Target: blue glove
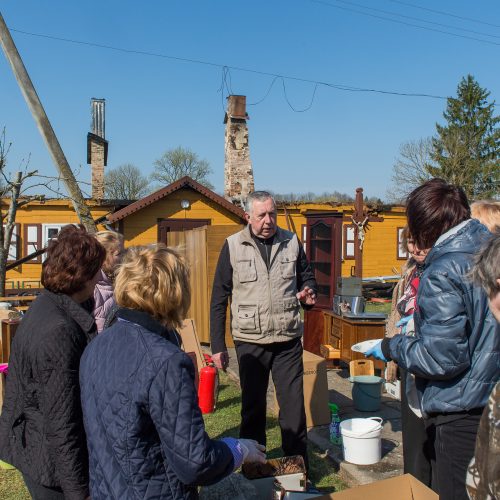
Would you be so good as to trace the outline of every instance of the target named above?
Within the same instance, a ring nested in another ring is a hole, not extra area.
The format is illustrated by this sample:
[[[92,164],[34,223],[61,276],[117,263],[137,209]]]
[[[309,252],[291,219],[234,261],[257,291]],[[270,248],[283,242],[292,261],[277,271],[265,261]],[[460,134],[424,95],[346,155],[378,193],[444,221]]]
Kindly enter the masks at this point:
[[[364,353],[365,357],[369,357],[372,356],[377,359],[387,362],[388,361],[384,356],[381,347],[382,340],[381,340],[370,349]]]

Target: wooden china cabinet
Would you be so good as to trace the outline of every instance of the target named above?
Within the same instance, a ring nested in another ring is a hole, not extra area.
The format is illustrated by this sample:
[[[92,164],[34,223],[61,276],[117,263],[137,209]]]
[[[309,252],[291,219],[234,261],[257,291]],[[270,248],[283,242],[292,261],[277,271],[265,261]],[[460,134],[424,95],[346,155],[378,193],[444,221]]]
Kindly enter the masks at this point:
[[[305,242],[306,255],[316,278],[318,288],[316,305],[304,313],[304,349],[319,355],[320,351],[320,346],[324,341],[324,327],[323,310],[331,310],[337,279],[341,272],[342,217],[342,213],[331,211],[333,212],[310,213],[305,214],[307,220]]]

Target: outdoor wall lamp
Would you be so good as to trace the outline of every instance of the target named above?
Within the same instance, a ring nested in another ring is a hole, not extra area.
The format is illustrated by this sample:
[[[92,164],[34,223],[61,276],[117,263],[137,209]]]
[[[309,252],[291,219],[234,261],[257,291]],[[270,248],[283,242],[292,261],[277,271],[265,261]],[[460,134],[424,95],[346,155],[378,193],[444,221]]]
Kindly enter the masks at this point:
[[[181,204],[181,208],[186,209],[188,209],[190,206],[190,201],[186,199],[182,199],[180,203]]]

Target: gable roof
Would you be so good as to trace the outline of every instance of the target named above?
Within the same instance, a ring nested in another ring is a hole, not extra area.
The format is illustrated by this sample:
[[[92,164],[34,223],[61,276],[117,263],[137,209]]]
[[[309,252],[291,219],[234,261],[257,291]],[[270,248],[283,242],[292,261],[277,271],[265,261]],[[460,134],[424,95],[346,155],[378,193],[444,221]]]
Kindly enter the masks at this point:
[[[154,203],[182,188],[190,188],[198,192],[216,203],[245,221],[245,212],[240,208],[194,180],[190,176],[186,176],[173,183],[131,204],[109,216],[107,220],[111,223],[116,222]]]

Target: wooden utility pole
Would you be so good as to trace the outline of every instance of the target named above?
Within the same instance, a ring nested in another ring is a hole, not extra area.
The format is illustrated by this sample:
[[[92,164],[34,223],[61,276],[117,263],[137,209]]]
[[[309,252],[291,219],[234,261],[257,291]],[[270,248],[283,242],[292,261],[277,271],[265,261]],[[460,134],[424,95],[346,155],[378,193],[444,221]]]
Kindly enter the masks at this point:
[[[38,128],[47,146],[56,167],[67,189],[81,223],[85,226],[88,231],[93,233],[97,229],[90,212],[89,208],[85,203],[82,193],[64,154],[31,80],[16,47],[1,13],[0,14],[0,42],[5,55],[9,62],[25,99],[34,118]]]

